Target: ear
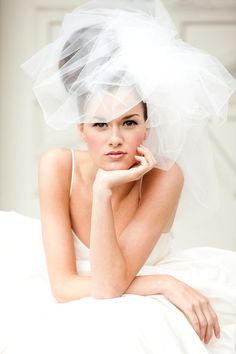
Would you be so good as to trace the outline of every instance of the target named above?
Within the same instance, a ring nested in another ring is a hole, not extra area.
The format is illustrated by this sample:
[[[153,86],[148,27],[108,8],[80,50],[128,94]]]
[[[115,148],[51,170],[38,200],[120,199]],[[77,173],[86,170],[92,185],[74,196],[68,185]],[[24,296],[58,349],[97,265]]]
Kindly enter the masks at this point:
[[[150,128],[146,128],[145,135],[144,136],[144,140],[146,140],[149,134],[150,130]]]
[[[77,126],[79,133],[81,137],[84,141],[86,140],[84,132],[84,125],[82,122],[81,124],[77,124]]]

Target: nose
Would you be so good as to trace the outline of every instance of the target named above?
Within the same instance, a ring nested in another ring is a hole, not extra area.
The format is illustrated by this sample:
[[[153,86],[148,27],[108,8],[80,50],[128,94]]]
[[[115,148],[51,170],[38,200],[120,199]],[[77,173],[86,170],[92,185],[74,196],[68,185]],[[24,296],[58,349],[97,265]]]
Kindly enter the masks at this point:
[[[111,134],[109,138],[109,145],[116,146],[118,146],[122,144],[123,142],[123,137],[118,127],[115,126],[111,128],[111,130],[110,134]]]

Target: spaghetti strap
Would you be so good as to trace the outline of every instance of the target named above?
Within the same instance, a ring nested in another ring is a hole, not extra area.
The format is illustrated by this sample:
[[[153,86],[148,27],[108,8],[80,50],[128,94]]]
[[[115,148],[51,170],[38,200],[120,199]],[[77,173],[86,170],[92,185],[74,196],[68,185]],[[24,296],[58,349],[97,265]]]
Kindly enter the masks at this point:
[[[73,183],[74,177],[74,166],[75,164],[74,151],[75,150],[71,149],[72,155],[72,169],[71,178],[70,191],[70,195],[71,197]]]
[[[141,199],[141,194],[142,186],[143,176],[142,176],[140,181],[139,190],[139,203]]]

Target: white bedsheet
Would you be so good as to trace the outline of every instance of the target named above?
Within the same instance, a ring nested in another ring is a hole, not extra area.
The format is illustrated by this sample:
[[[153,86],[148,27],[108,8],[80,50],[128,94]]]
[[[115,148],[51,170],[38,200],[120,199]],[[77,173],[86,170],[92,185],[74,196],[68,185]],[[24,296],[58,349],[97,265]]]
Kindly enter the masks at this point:
[[[0,354],[131,354],[232,354],[236,352],[236,252],[207,247],[200,247],[179,251],[174,251],[157,264],[157,272],[171,274],[184,281],[207,296],[218,315],[221,328],[221,338],[217,339],[213,336],[209,344],[202,343],[183,313],[171,303],[163,295],[143,296],[127,294],[117,298],[100,300],[89,297],[62,304],[56,302],[52,295],[47,274],[41,236],[41,228],[39,220],[23,216],[13,211],[9,212],[0,211],[0,322]]]

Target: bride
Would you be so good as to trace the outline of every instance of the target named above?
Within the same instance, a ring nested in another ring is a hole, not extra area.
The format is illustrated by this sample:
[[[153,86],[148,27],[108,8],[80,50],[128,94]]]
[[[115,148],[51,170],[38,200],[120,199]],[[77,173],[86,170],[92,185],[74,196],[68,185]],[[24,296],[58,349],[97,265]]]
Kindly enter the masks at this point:
[[[79,139],[86,145],[86,149],[51,149],[42,155],[39,165],[39,191],[43,245],[46,258],[46,269],[38,292],[30,296],[36,274],[27,280],[23,288],[24,300],[20,308],[26,319],[23,323],[20,315],[13,314],[20,324],[5,354],[22,353],[127,353],[131,354],[146,353],[234,353],[236,334],[236,284],[233,278],[233,268],[236,264],[236,254],[230,251],[205,247],[176,251],[171,248],[172,227],[185,185],[193,189],[196,199],[210,204],[215,192],[211,178],[214,174],[210,165],[206,165],[206,172],[195,163],[200,157],[203,164],[210,160],[204,143],[206,119],[211,115],[217,120],[225,121],[225,97],[229,97],[236,88],[235,81],[216,59],[174,38],[175,34],[161,6],[158,19],[138,10],[111,6],[99,7],[97,2],[89,2],[64,17],[62,36],[26,62],[23,67],[35,80],[34,92],[42,108],[47,123],[57,129],[64,129],[73,124],[78,129]],[[226,91],[224,96],[210,90],[197,79],[198,75]],[[49,283],[52,296],[39,296]],[[206,176],[207,194],[209,198],[205,198],[201,175]],[[217,107],[212,106],[212,95],[217,102]]]
[[[149,150],[141,144],[145,138],[146,132],[142,102],[123,116],[108,123],[83,124],[79,129],[88,146],[88,152],[76,151],[74,183],[71,196],[69,197],[71,174],[71,152],[66,149],[49,151],[40,160],[39,181],[43,235],[48,264],[48,268],[53,292],[58,301],[67,301],[89,296],[96,298],[112,298],[127,293],[142,295],[163,294],[184,312],[201,338],[208,342],[213,332],[219,337],[220,329],[216,314],[206,297],[186,284],[168,275],[140,276],[136,275],[145,262],[161,235],[168,232],[171,227],[183,184],[183,175],[177,163],[168,172],[154,169],[155,159]],[[91,276],[85,278],[77,273],[71,231],[71,227],[90,250]],[[141,188],[141,198],[139,199],[139,188]]]

